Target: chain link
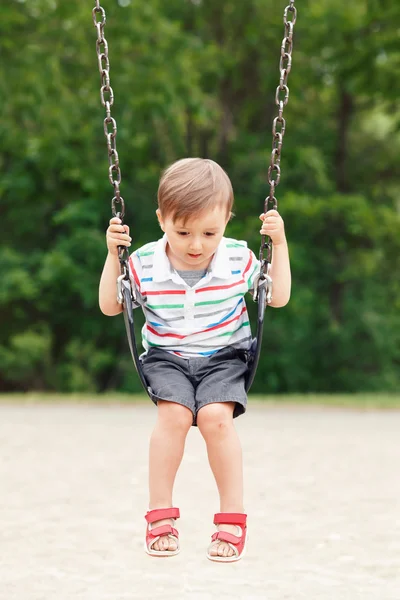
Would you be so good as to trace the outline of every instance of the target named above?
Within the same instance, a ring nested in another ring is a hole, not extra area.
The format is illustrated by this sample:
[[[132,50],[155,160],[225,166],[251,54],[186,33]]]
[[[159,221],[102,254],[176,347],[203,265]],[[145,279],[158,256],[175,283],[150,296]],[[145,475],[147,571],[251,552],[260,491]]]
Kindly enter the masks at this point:
[[[111,108],[114,103],[114,95],[113,90],[110,84],[110,67],[108,51],[108,44],[104,35],[104,31],[106,22],[106,14],[104,8],[100,5],[100,1],[96,0],[96,4],[92,11],[93,22],[97,32],[96,49],[98,60],[98,65],[101,81],[100,94],[101,102],[106,110],[106,116],[104,120],[104,133],[106,138],[107,144],[109,168],[109,180],[114,189],[114,196],[111,203],[113,217],[117,216],[123,219],[125,212],[125,204],[120,192],[120,186],[122,177],[121,172],[116,144],[117,130],[117,125],[115,120],[111,115]]]
[[[284,24],[284,36],[281,47],[281,54],[279,66],[280,74],[280,79],[278,87],[276,89],[275,102],[279,109],[278,116],[274,119],[272,129],[272,150],[270,164],[268,170],[268,182],[270,187],[269,194],[265,200],[264,205],[264,213],[271,209],[277,209],[278,203],[275,194],[275,189],[279,184],[281,176],[280,162],[283,143],[283,139],[285,134],[286,124],[283,114],[284,108],[287,104],[289,99],[289,88],[287,84],[288,78],[292,65],[292,58],[294,26],[297,18],[297,11],[294,5],[295,0],[290,0],[290,4],[285,8],[283,20]],[[260,253],[259,257],[261,265],[260,274],[260,280],[266,279],[272,256],[272,242],[269,236],[262,235],[261,240]],[[289,14],[292,15],[290,20]]]

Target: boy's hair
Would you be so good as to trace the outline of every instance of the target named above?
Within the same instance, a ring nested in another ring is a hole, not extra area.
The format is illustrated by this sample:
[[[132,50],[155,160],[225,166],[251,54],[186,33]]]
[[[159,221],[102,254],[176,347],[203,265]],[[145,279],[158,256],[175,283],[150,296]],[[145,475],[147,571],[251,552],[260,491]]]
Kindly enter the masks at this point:
[[[199,213],[212,209],[218,205],[226,205],[227,219],[230,215],[234,199],[232,185],[226,172],[215,162],[209,159],[195,158],[186,158],[177,161],[168,167],[163,173],[160,180],[158,191],[158,206],[163,217],[171,217],[173,221],[181,220],[185,223],[189,219]]]

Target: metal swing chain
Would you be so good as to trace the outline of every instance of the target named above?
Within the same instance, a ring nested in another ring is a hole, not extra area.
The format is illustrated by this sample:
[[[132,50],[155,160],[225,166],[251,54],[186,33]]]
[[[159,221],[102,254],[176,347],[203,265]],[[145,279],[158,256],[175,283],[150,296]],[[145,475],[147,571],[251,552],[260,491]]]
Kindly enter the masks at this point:
[[[106,22],[106,16],[104,8],[101,6],[99,0],[96,0],[96,4],[92,11],[93,22],[97,32],[96,49],[101,80],[100,96],[102,105],[106,108],[106,116],[104,120],[104,132],[107,142],[109,169],[109,180],[114,189],[114,196],[111,201],[112,217],[118,217],[123,221],[125,210],[125,205],[124,200],[120,193],[121,173],[116,143],[117,131],[117,126],[116,121],[111,115],[111,108],[114,103],[114,95],[113,90],[110,84],[110,67],[108,51],[108,44],[104,34],[104,30]],[[118,277],[117,286],[118,290],[117,294],[119,303],[123,303],[122,287],[123,281],[129,281],[129,270],[128,266],[129,254],[127,248],[119,245],[118,252],[122,275]],[[121,205],[118,211],[117,204]]]
[[[105,11],[100,5],[99,0],[96,0],[96,5],[92,11],[94,25],[97,30],[96,50],[98,59],[98,65],[101,78],[101,82],[100,95],[102,104],[106,110],[106,117],[104,120],[104,131],[107,142],[109,169],[109,179],[114,188],[114,196],[112,200],[112,210],[113,216],[117,216],[116,203],[122,205],[119,212],[122,218],[125,212],[124,200],[120,194],[121,173],[118,154],[116,146],[117,126],[115,119],[111,115],[111,108],[114,103],[114,97],[113,90],[110,85],[110,66],[108,52],[108,44],[104,35],[104,30],[106,22],[106,16]],[[100,15],[100,20],[96,17]]]
[[[280,72],[280,81],[275,93],[275,103],[279,108],[278,116],[273,120],[272,133],[273,138],[270,165],[268,169],[268,182],[270,186],[269,194],[265,200],[264,205],[264,213],[271,209],[277,210],[278,204],[275,194],[275,189],[279,185],[281,174],[280,166],[281,154],[286,125],[285,119],[283,117],[283,111],[288,102],[289,96],[289,89],[287,83],[289,74],[291,70],[292,58],[294,26],[297,18],[297,11],[294,5],[295,0],[290,0],[290,4],[285,8],[283,20],[284,24],[284,36],[281,47],[281,54],[279,66]],[[261,263],[260,274],[260,283],[266,280],[269,290],[266,301],[271,300],[271,294],[272,282],[268,274],[268,271],[272,256],[272,242],[270,236],[262,235],[259,258]],[[288,19],[289,13],[292,13],[292,20]],[[273,177],[274,170],[276,174],[275,180]],[[255,296],[258,294],[255,289]]]

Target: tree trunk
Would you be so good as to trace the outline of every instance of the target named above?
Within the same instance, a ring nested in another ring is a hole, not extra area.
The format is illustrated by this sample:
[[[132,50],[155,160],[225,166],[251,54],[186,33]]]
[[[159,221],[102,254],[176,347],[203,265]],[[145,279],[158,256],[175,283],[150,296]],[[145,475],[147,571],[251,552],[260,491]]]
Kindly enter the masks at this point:
[[[345,90],[342,86],[340,86],[339,95],[339,103],[337,115],[337,147],[335,159],[336,175],[336,186],[338,191],[344,193],[349,191],[350,187],[347,177],[348,138],[350,122],[354,111],[354,104],[352,95]]]

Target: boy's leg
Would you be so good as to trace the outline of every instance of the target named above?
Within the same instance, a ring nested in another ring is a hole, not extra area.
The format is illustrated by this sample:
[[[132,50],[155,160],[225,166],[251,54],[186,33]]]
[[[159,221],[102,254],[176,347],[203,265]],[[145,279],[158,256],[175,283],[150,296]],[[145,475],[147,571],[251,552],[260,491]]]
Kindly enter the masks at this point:
[[[233,412],[236,402],[215,402],[204,406],[199,409],[197,416],[197,425],[206,443],[209,462],[217,484],[220,498],[220,512],[233,512],[244,513],[243,500],[243,473],[241,444],[233,422]],[[217,541],[210,551],[210,555],[227,556],[232,556],[234,553],[227,543]],[[230,525],[220,525],[219,529],[237,535],[237,527]]]
[[[149,505],[149,510],[160,508],[172,507],[172,491],[177,471],[182,459],[187,434],[193,422],[193,415],[191,410],[180,404],[170,401],[158,401],[157,405],[158,413],[157,421],[150,440],[149,457],[149,490],[150,494]],[[176,542],[168,536],[162,536],[152,547],[156,550],[176,550]],[[167,524],[173,524],[173,519],[165,519],[152,523],[152,527]]]

